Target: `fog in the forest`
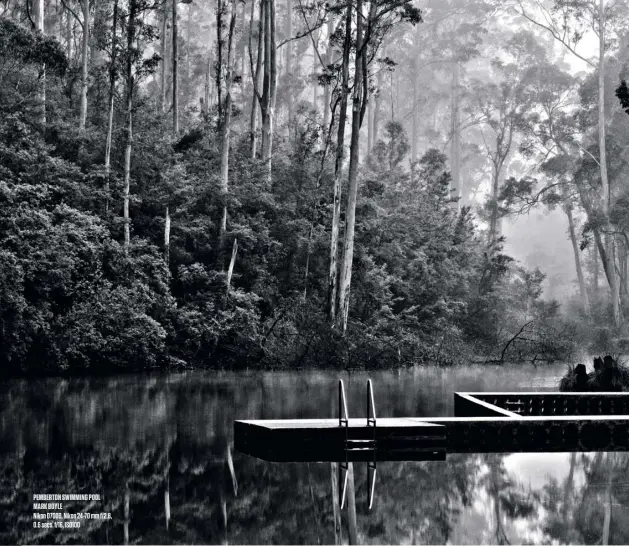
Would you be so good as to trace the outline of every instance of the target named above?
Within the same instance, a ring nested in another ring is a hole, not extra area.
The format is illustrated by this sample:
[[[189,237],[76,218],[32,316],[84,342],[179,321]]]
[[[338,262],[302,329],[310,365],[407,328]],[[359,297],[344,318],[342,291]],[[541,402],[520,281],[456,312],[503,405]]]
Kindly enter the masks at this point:
[[[624,82],[629,58],[628,0],[243,0],[66,0],[59,2],[6,0],[0,4],[1,92],[0,150],[4,271],[0,302],[7,328],[0,351],[6,356],[8,374],[43,371],[39,350],[51,355],[45,370],[176,368],[199,364],[214,366],[389,366],[428,362],[531,360],[554,361],[571,357],[573,349],[598,350],[625,338],[629,296],[629,192],[626,186],[629,90]]]

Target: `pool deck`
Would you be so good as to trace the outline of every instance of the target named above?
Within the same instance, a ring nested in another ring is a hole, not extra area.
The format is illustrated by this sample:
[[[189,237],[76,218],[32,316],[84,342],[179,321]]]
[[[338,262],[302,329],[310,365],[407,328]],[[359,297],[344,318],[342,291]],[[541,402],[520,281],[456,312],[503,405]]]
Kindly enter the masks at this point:
[[[235,448],[239,451],[264,460],[281,462],[296,461],[400,461],[443,460],[448,453],[503,452],[629,451],[629,393],[455,393],[455,417],[435,417],[379,418],[368,423],[365,418],[347,419],[240,420],[234,422]]]

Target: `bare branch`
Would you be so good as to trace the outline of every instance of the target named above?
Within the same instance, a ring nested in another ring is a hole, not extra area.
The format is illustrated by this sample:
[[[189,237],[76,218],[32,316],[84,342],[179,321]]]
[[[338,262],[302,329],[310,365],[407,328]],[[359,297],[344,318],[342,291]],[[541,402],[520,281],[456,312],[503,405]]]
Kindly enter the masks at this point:
[[[280,48],[284,45],[292,41],[298,40],[306,36],[316,30],[322,27],[325,22],[325,18],[312,28],[310,28],[305,31],[290,38],[288,38],[280,42],[276,47],[276,50]]]
[[[596,68],[596,64],[590,60],[584,57],[576,51],[574,47],[570,45],[565,36],[560,34],[558,30],[552,25],[552,22],[547,22],[547,24],[542,23],[529,16],[525,11],[521,1],[518,1],[521,11],[518,11],[515,7],[513,8],[514,12],[535,25],[547,31],[559,42],[575,56],[593,68]]]
[[[65,0],[61,0],[62,6],[66,9],[71,13],[81,26],[83,29],[84,27],[84,23],[72,9],[66,4]]]

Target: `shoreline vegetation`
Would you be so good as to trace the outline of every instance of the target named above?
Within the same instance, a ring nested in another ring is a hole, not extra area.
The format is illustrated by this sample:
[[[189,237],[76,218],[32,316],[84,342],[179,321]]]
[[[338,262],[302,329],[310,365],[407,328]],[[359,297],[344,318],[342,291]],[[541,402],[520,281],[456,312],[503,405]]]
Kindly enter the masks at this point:
[[[533,199],[533,179],[509,179],[498,193],[498,171],[494,190],[484,205],[471,196],[488,182],[481,174],[488,164],[477,149],[471,155],[481,162],[473,186],[462,191],[462,170],[472,169],[472,157],[445,151],[439,140],[448,141],[451,121],[436,114],[430,130],[413,123],[383,93],[372,95],[397,65],[380,49],[393,28],[411,32],[414,40],[440,31],[406,0],[383,10],[391,19],[381,20],[370,10],[369,33],[355,23],[352,4],[321,7],[329,43],[321,55],[341,58],[340,64],[325,64],[314,80],[290,63],[308,41],[275,37],[274,0],[262,0],[259,34],[249,36],[249,63],[235,2],[217,12],[193,5],[186,37],[167,23],[168,12],[145,0],[111,1],[91,10],[87,1],[82,43],[67,39],[63,22],[80,18],[65,6],[47,13],[39,0],[32,14],[14,5],[0,23],[0,377],[92,374],[216,367],[221,369],[384,369],[434,363],[445,367],[481,359],[493,363],[574,361],[579,351],[614,351],[624,343],[617,321],[625,296],[627,279],[620,289],[619,302],[600,287],[596,242],[608,218],[584,221],[580,245],[571,230],[580,289],[560,302],[544,298],[545,273],[524,266],[506,253],[500,222],[520,210],[539,206],[575,208],[578,189],[588,204],[597,190],[566,187],[560,194],[560,172],[598,184],[590,155],[582,154],[577,162],[561,163],[563,155],[550,158],[538,175],[553,189]],[[543,132],[542,118],[529,119],[526,112],[544,109],[536,102],[583,86],[580,127],[560,129],[566,140],[553,148],[572,151],[572,135],[580,130],[579,146],[595,147],[596,104],[587,97],[594,78],[565,81],[530,31],[518,31],[500,44],[486,44],[488,57],[507,59],[487,67],[486,81],[461,83],[459,100],[462,111],[475,107],[474,97],[484,97],[488,128],[495,127],[493,116],[509,111],[509,140],[522,146]],[[209,46],[195,18],[221,22]],[[539,84],[557,76],[561,93],[536,95]],[[503,97],[493,83],[498,76],[518,91]],[[360,140],[362,117],[369,110],[370,141]],[[477,57],[476,47],[486,39],[484,30],[463,49]],[[609,216],[619,231],[624,232],[624,208]],[[369,108],[392,109],[391,120],[379,119]],[[610,177],[623,177],[610,152]],[[255,9],[241,21],[257,29]],[[516,150],[499,150],[501,167]],[[526,68],[543,64],[550,71],[535,75]],[[625,142],[611,131],[609,146]],[[471,2],[484,22],[482,2]],[[627,123],[619,107],[614,124]],[[275,51],[283,51],[280,76]],[[458,59],[459,70],[471,57]]]
[[[611,355],[605,355],[602,359],[599,355],[593,359],[593,370],[588,374],[585,364],[578,364],[574,366],[569,365],[566,373],[562,378],[559,385],[559,390],[565,392],[620,392],[629,391],[629,368]]]

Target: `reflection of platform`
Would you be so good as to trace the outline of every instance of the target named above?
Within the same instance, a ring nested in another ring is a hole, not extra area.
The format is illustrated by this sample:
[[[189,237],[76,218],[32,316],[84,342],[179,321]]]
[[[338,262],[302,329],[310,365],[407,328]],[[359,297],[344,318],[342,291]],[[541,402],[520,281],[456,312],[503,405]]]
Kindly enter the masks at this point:
[[[236,421],[234,426],[236,450],[269,461],[315,461],[426,460],[443,459],[446,452],[551,452],[574,451],[629,451],[629,393],[455,393],[455,418],[412,418],[372,419],[366,423],[364,419],[271,420]]]

